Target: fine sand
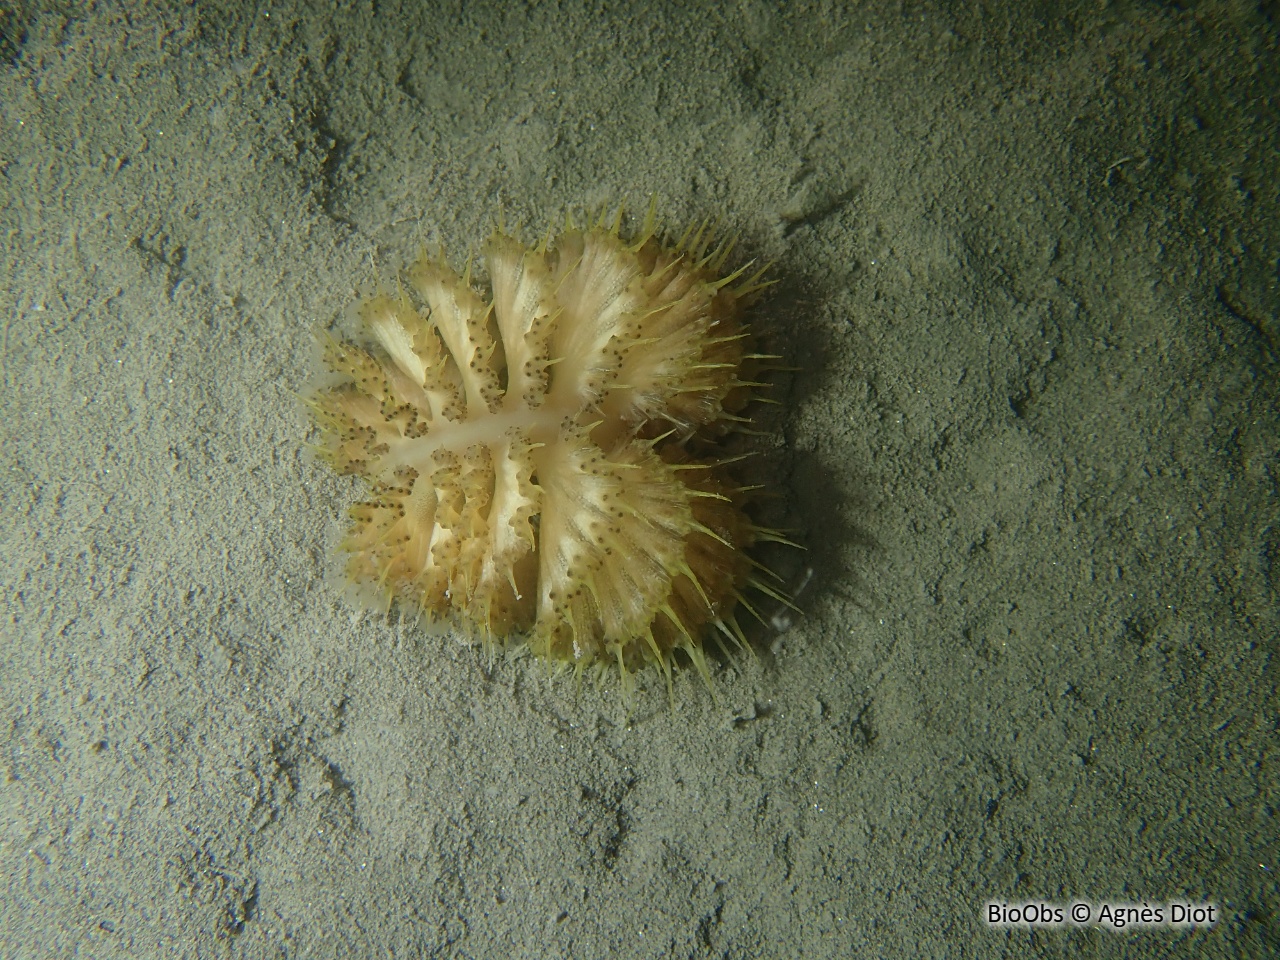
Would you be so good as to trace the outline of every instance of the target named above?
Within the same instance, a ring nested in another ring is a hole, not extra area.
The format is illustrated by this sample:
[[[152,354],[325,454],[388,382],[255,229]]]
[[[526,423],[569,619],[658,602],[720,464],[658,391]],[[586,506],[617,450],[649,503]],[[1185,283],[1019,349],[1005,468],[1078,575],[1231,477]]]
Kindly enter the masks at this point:
[[[1280,280],[1280,39],[1272,3],[790,3],[542,5],[410,4],[178,4],[51,2],[0,6],[0,361],[3,365],[0,487],[0,957],[894,958],[1011,956],[1260,957],[1280,954],[1276,654],[1280,581]],[[312,375],[316,328],[353,332],[344,312],[356,288],[438,241],[461,262],[500,218],[529,239],[569,213],[621,202],[641,212],[652,196],[671,229],[711,216],[779,281],[753,315],[763,345],[785,358],[756,440],[761,474],[782,494],[763,509],[806,549],[768,554],[803,612],[762,605],[752,655],[713,658],[714,697],[691,669],[677,675],[672,708],[659,673],[645,674],[629,707],[614,684],[576,686],[527,657],[498,659],[398,617],[362,613],[344,598],[331,551],[359,489],[304,452],[311,430],[297,396]],[[1214,904],[1214,927],[988,927],[986,904]]]

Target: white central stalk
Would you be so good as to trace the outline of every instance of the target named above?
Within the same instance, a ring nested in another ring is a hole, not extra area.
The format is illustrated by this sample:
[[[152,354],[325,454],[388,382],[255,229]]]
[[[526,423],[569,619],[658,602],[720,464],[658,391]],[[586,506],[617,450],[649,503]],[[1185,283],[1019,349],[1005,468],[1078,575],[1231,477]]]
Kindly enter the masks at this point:
[[[433,455],[437,450],[447,449],[459,455],[476,444],[494,445],[514,429],[544,435],[556,435],[567,412],[550,404],[537,407],[489,413],[470,419],[435,422],[426,436],[393,438],[388,443],[390,451],[378,459],[378,474],[386,480],[401,466],[410,466],[421,475],[429,475],[433,469]]]

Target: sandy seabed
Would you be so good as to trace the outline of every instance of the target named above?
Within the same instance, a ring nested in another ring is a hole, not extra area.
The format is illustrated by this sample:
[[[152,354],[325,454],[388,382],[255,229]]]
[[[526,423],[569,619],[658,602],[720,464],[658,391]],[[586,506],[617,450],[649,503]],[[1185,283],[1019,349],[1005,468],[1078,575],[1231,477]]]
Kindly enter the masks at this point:
[[[3,243],[0,432],[0,957],[708,957],[1265,956],[1280,953],[1276,653],[1280,600],[1280,380],[1280,40],[1274,4],[742,3],[718,5],[390,5],[31,3],[0,10],[0,239]],[[798,594],[799,617],[765,608],[753,656],[716,659],[713,697],[692,670],[676,676],[674,710],[655,671],[627,708],[614,685],[575,687],[526,658],[498,661],[419,625],[355,611],[334,583],[331,550],[358,489],[303,453],[310,428],[295,395],[311,377],[316,327],[343,329],[353,289],[436,241],[463,256],[501,216],[530,236],[568,212],[624,200],[640,212],[653,195],[664,223],[717,217],[780,281],[754,313],[760,338],[787,360],[758,444],[781,498],[768,509],[807,549],[770,558]],[[986,904],[1213,903],[1214,926],[989,928]]]

